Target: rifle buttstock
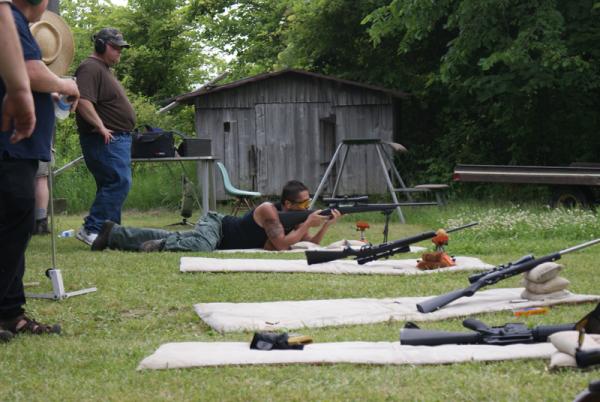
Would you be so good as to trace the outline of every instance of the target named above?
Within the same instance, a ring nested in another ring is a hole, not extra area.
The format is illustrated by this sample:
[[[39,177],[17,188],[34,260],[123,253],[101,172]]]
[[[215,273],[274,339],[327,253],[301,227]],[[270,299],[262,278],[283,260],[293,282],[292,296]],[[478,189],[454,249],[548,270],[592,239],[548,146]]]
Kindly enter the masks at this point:
[[[462,297],[468,297],[473,295],[474,291],[470,288],[461,289],[445,294],[428,299],[422,302],[417,304],[417,310],[422,313],[429,313],[435,311],[444,306]]]
[[[340,251],[326,250],[306,250],[305,253],[308,265],[323,263],[345,258],[351,254],[344,250]]]

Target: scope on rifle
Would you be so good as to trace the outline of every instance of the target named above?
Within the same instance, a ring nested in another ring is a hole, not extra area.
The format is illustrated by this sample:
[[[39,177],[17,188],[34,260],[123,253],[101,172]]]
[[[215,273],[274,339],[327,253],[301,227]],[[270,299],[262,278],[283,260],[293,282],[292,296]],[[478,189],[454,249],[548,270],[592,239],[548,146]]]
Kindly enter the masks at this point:
[[[368,197],[367,195],[364,195],[360,196],[354,196],[350,197],[350,196],[323,198],[322,199],[323,202],[331,206],[332,204],[335,205],[342,203],[368,203]]]

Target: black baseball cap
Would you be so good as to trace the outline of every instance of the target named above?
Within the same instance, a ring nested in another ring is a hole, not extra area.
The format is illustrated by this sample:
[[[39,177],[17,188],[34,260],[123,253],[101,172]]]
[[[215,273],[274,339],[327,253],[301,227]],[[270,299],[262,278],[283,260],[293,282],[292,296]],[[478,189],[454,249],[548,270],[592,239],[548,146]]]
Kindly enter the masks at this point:
[[[120,47],[124,47],[127,48],[131,46],[124,40],[122,33],[118,30],[114,28],[102,28],[95,36],[94,34],[94,39],[101,39],[108,43],[110,43]]]

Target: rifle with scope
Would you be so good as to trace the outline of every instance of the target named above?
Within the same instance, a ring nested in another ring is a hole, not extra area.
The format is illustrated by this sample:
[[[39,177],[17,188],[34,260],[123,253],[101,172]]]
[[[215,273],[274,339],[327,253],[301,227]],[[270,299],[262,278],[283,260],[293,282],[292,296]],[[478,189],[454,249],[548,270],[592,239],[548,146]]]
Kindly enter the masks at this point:
[[[546,342],[548,337],[554,333],[563,331],[574,330],[576,323],[555,325],[537,326],[530,329],[525,324],[519,323],[509,323],[502,326],[491,327],[476,319],[469,318],[463,321],[463,326],[473,331],[467,332],[454,332],[425,330],[421,329],[415,324],[409,322],[400,332],[400,343],[403,345],[415,345],[434,346],[448,344],[476,344],[499,345],[507,345],[519,343],[533,343]]]
[[[561,258],[562,255],[582,249],[591,246],[600,242],[600,239],[595,239],[536,259],[532,254],[521,258],[518,261],[499,266],[493,269],[480,274],[472,275],[469,279],[471,285],[466,288],[453,291],[449,293],[428,299],[416,305],[418,311],[422,313],[429,313],[437,310],[462,297],[471,297],[479,290],[484,287],[494,284],[504,279],[529,271],[542,263],[555,261]]]
[[[327,262],[345,258],[350,256],[354,256],[358,264],[362,264],[379,259],[388,257],[398,253],[410,252],[410,245],[421,241],[435,237],[437,233],[434,231],[428,231],[412,236],[390,242],[383,243],[378,245],[365,245],[358,249],[349,246],[340,251],[336,250],[310,250],[304,251],[309,265]],[[450,233],[477,225],[479,222],[474,222],[455,228],[447,229],[445,233]]]
[[[360,202],[330,202],[327,208],[322,210],[319,214],[325,216],[331,216],[333,208],[337,210],[342,214],[360,213],[369,212],[380,212],[389,213],[399,207],[408,206],[421,206],[427,204],[412,202],[378,204],[372,204]],[[308,209],[306,210],[279,212],[279,219],[284,228],[288,229],[293,228],[307,219],[309,215],[317,211]],[[431,205],[435,205],[437,204],[432,202]]]

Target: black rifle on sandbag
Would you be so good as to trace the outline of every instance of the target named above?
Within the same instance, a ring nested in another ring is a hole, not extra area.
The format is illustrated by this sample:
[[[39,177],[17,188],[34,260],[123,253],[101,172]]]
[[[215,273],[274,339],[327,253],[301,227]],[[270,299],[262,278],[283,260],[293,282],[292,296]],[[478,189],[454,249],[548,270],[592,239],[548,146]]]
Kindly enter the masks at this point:
[[[428,299],[416,305],[418,311],[422,313],[429,313],[437,310],[462,297],[471,297],[479,290],[484,287],[494,284],[504,279],[529,271],[542,263],[555,261],[561,258],[562,255],[582,249],[591,246],[600,242],[600,239],[595,239],[536,259],[533,255],[525,256],[515,262],[499,266],[491,270],[478,274],[472,275],[469,279],[471,285],[466,288],[453,291],[449,293]]]
[[[386,258],[395,254],[409,252],[412,244],[435,237],[437,233],[434,231],[428,231],[412,236],[390,242],[377,245],[366,245],[357,249],[349,246],[341,250],[309,250],[305,251],[308,265],[327,262],[345,258],[350,256],[354,256],[359,265],[382,258]],[[445,230],[446,234],[474,226],[479,222],[473,222],[462,226]]]
[[[400,331],[400,343],[403,345],[416,345],[433,346],[449,344],[476,344],[499,345],[507,345],[519,343],[533,343],[546,342],[548,337],[554,333],[563,331],[574,330],[576,323],[567,324],[540,326],[529,328],[524,324],[520,323],[508,323],[503,326],[491,327],[476,319],[469,318],[463,321],[463,326],[473,331],[467,332],[454,332],[425,330],[420,328],[415,324],[410,322]]]

